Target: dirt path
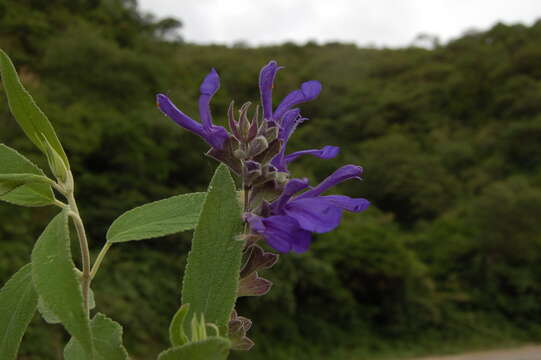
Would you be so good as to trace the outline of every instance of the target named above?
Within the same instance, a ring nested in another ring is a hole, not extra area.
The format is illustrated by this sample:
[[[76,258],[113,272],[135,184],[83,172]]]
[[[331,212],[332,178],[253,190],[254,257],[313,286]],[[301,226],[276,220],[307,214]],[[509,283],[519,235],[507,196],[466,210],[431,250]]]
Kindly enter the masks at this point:
[[[429,357],[418,359],[416,360],[541,360],[541,346],[526,346],[517,349],[505,350],[499,350],[484,352],[478,352],[461,355],[450,356],[434,357]]]

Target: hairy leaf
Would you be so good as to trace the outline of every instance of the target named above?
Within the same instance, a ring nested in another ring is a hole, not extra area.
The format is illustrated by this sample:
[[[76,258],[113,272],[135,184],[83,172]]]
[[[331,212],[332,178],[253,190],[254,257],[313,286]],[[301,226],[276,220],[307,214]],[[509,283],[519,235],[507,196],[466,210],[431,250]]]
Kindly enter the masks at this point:
[[[49,310],[58,317],[66,329],[81,345],[90,359],[92,359],[93,347],[89,320],[84,309],[82,293],[78,277],[71,256],[68,223],[68,212],[66,208],[52,220],[37,241],[32,252],[32,279],[37,292]]]
[[[50,324],[57,324],[62,322],[55,313],[47,307],[42,298],[40,297],[38,300],[37,308],[44,321]],[[89,309],[91,310],[95,308],[95,299],[94,294],[92,289],[89,289]]]
[[[50,184],[51,180],[44,176],[37,175],[31,174],[0,174],[0,195],[4,195],[10,192],[20,186],[26,184],[35,183],[39,183]]]
[[[50,180],[46,178],[42,170],[41,170],[29,160],[15,150],[3,144],[0,144],[0,199],[17,205],[30,206],[43,206],[52,204],[54,201],[54,196],[51,187],[48,183]]]
[[[183,284],[181,304],[190,304],[188,319],[192,319],[194,314],[203,315],[208,322],[216,324],[223,333],[227,333],[227,324],[235,303],[238,288],[243,242],[237,239],[242,227],[241,212],[235,189],[235,185],[228,170],[224,165],[220,165],[216,171],[210,183],[206,199],[193,237],[192,248],[189,254]],[[190,327],[185,326],[186,333],[190,334]]]
[[[95,360],[124,360],[128,359],[128,354],[122,343],[122,329],[121,325],[101,313],[97,313],[91,321],[91,326],[95,347]],[[86,360],[84,349],[75,338],[71,338],[64,350],[64,360]]]
[[[206,194],[204,193],[193,193],[175,196],[138,207],[128,211],[115,220],[107,232],[107,240],[112,243],[153,238],[168,235],[187,230],[192,230],[197,223]]]
[[[48,141],[51,146],[60,156],[65,163],[66,167],[69,169],[69,163],[66,155],[52,125],[47,118],[34,101],[29,93],[25,89],[20,81],[14,66],[7,54],[0,49],[0,72],[2,76],[2,82],[7,96],[10,109],[15,118],[29,139],[44,153],[46,153],[46,146],[42,140],[42,136]]]
[[[27,264],[11,277],[0,291],[0,353],[3,360],[12,360],[16,359],[19,346],[27,327],[35,312],[38,298],[33,286],[31,279],[31,265]]]
[[[229,354],[230,342],[229,340],[221,337],[210,337],[202,341],[185,344],[181,346],[172,348],[163,352],[159,355],[158,360],[225,360]]]

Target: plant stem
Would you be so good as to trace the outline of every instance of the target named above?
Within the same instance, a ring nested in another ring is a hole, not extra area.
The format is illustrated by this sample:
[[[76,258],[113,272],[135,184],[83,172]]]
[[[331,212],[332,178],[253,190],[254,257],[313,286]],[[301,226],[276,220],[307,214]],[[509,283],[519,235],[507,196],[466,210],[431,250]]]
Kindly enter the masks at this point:
[[[250,189],[247,185],[247,178],[248,176],[245,161],[241,161],[241,186],[243,193],[243,213],[247,212],[249,209],[249,201]],[[247,230],[247,224],[245,224],[244,231],[245,234]]]
[[[249,209],[249,202],[250,188],[247,184],[248,173],[246,165],[246,160],[241,160],[241,184],[244,197],[243,209],[243,213],[247,212]],[[246,153],[248,150],[248,146],[245,144],[242,145],[242,150]],[[245,231],[243,232],[246,232],[246,228],[245,226]]]
[[[58,200],[59,199],[54,199],[54,205],[55,205],[63,209],[64,208],[68,205],[64,203],[63,202]]]
[[[84,308],[87,314],[89,313],[88,295],[89,293],[91,279],[90,260],[90,256],[87,237],[82,219],[81,219],[74,195],[74,187],[72,184],[66,195],[67,200],[71,211],[69,214],[75,226],[79,241],[81,251],[82,271],[81,282]],[[68,177],[72,178],[71,172]]]
[[[92,269],[90,273],[90,279],[92,280],[95,276],[100,267],[103,260],[108,251],[112,244],[113,243],[111,243],[107,241],[101,250],[96,259],[92,267]]]

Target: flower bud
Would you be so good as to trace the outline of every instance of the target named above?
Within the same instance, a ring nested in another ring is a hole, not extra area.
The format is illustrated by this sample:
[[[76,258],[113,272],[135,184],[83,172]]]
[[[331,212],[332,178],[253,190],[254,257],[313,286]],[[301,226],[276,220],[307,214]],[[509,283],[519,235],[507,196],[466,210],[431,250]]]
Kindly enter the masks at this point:
[[[267,140],[264,136],[257,136],[255,139],[250,142],[248,149],[248,156],[251,158],[256,156],[260,154],[264,151],[268,149],[269,145],[268,141]]]
[[[243,150],[239,148],[240,149],[238,149],[234,151],[234,155],[237,159],[241,160],[245,160],[247,158],[247,154]]]
[[[251,104],[250,102],[245,102],[241,107],[239,111],[239,120],[238,127],[240,135],[243,140],[247,140],[248,134],[250,130],[251,125],[247,115],[248,110]]]
[[[68,175],[68,170],[65,163],[61,157],[58,153],[50,144],[42,133],[42,137],[45,144],[46,155],[51,171],[55,177],[63,183],[67,181]]]
[[[289,179],[289,174],[285,172],[275,172],[275,174],[274,174],[276,182],[281,185],[285,185]]]
[[[277,126],[273,127],[271,127],[266,130],[265,132],[265,136],[267,140],[269,143],[273,141],[278,138],[279,131],[279,127]]]

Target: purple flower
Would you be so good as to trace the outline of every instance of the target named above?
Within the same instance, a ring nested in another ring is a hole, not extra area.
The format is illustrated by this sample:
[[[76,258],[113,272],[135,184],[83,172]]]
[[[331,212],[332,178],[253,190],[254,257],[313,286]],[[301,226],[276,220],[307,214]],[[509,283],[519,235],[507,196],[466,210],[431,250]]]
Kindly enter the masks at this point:
[[[261,102],[263,109],[263,115],[265,119],[272,119],[272,90],[274,86],[274,80],[278,71],[284,67],[278,66],[277,62],[273,60],[261,69],[259,79],[259,86],[260,90]]]
[[[263,108],[263,115],[266,120],[273,120],[279,123],[282,117],[285,113],[296,105],[310,101],[316,98],[321,91],[322,87],[320,82],[315,80],[308,81],[301,84],[301,88],[293,91],[287,95],[273,113],[272,100],[272,91],[274,84],[274,80],[278,71],[283,68],[277,64],[277,62],[273,60],[261,69],[260,73],[259,82],[261,101]]]
[[[370,204],[365,198],[352,198],[342,195],[336,195],[320,196],[329,188],[348,179],[359,179],[363,168],[353,165],[346,165],[337,170],[318,185],[293,198],[297,193],[309,187],[307,179],[292,179],[287,183],[283,192],[270,206],[270,216],[264,218],[249,213],[246,217],[253,232],[262,235],[273,249],[283,252],[293,251],[302,253],[308,249],[311,239],[310,232],[324,233],[335,229],[340,223],[343,211],[360,212],[367,209]]]
[[[273,158],[271,163],[280,171],[284,172],[288,172],[288,164],[303,155],[309,155],[324,159],[330,159],[336,157],[339,152],[339,147],[335,146],[325,146],[320,149],[314,149],[298,151],[285,156],[285,150],[290,137],[297,127],[298,125],[307,120],[307,118],[300,117],[300,110],[296,108],[287,111],[284,115],[281,123],[278,138],[282,143],[279,153]]]
[[[291,251],[299,253],[307,251],[311,242],[311,233],[299,227],[299,223],[289,216],[272,216],[265,218],[252,214],[247,214],[246,219],[250,225],[252,231],[263,235],[269,245],[278,251],[285,253]]]
[[[157,105],[162,112],[178,124],[187,130],[198,135],[205,140],[208,144],[214,148],[221,150],[230,136],[225,128],[213,124],[210,108],[210,101],[220,86],[220,79],[215,69],[212,69],[210,73],[205,77],[200,87],[199,108],[201,123],[194,120],[185,114],[175,106],[167,96],[163,94],[157,94]]]

